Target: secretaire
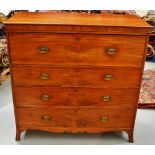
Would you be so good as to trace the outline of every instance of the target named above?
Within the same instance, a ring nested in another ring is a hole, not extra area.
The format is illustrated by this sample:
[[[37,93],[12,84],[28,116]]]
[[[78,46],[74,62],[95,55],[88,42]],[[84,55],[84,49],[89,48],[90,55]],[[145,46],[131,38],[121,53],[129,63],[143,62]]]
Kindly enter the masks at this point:
[[[8,48],[10,57],[12,89],[15,115],[16,121],[16,140],[20,140],[21,132],[29,129],[34,130],[39,130],[53,132],[66,132],[77,133],[81,132],[92,133],[99,133],[109,131],[125,131],[129,136],[129,141],[133,143],[133,133],[141,82],[148,39],[149,25],[138,17],[131,15],[104,15],[53,13],[30,13],[25,12],[18,13],[6,21],[7,38],[8,42]]]

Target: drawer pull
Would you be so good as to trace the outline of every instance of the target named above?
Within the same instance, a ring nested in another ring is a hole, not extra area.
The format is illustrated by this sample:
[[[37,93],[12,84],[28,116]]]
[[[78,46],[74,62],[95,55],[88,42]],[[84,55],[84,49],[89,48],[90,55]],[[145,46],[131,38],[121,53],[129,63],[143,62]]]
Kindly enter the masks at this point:
[[[45,94],[41,96],[41,99],[45,101],[52,99],[51,98],[49,95]]]
[[[106,51],[107,54],[110,55],[115,55],[117,51],[115,48],[108,48]]]
[[[41,54],[45,54],[49,52],[49,50],[47,46],[42,46],[44,47],[39,47],[39,53]]]
[[[47,73],[43,73],[40,75],[40,79],[43,80],[48,80],[49,79],[49,75]]]
[[[109,118],[107,117],[101,117],[100,120],[102,123],[105,123],[109,121]]]
[[[41,119],[47,121],[49,121],[53,118],[49,115],[43,115],[41,118]]]
[[[111,96],[102,96],[102,101],[107,102],[111,101]]]
[[[109,81],[113,79],[113,76],[109,74],[107,74],[104,76],[104,80]]]

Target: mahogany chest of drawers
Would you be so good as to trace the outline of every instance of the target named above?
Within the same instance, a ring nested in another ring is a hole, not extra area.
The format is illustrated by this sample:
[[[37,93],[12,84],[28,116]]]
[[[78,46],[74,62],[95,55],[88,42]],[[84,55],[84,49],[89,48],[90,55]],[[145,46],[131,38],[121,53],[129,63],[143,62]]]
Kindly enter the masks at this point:
[[[141,19],[135,16],[129,15],[102,15],[80,14],[52,13],[19,13],[12,17],[5,23],[7,32],[8,46],[10,56],[12,87],[16,124],[16,140],[20,140],[20,136],[23,131],[28,129],[35,130],[39,130],[53,132],[67,132],[76,133],[80,132],[95,133],[110,131],[124,131],[128,133],[130,142],[133,142],[133,136],[134,124],[136,116],[137,106],[145,57],[145,52],[147,45],[149,28],[150,26]]]

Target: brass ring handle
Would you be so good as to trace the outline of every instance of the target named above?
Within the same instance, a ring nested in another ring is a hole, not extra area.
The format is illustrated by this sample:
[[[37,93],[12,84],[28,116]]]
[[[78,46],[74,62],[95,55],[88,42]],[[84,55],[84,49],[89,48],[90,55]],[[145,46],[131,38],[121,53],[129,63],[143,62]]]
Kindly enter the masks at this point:
[[[39,53],[41,54],[45,54],[49,52],[49,48],[46,46],[41,46],[43,47],[39,47]]]
[[[111,96],[102,96],[102,101],[107,102],[111,101]]]
[[[52,99],[51,98],[49,95],[45,94],[41,96],[41,99],[45,101]]]
[[[112,55],[116,54],[117,50],[114,48],[108,48],[106,51],[106,52],[108,55]]]
[[[43,80],[48,80],[49,79],[49,75],[47,73],[43,73],[40,75],[40,79]]]
[[[105,123],[109,121],[109,118],[105,116],[103,117],[101,117],[100,120],[102,123]]]
[[[49,115],[43,115],[41,118],[41,119],[47,121],[49,121],[53,118]]]
[[[104,80],[109,81],[113,79],[113,76],[109,74],[107,74],[104,76]]]

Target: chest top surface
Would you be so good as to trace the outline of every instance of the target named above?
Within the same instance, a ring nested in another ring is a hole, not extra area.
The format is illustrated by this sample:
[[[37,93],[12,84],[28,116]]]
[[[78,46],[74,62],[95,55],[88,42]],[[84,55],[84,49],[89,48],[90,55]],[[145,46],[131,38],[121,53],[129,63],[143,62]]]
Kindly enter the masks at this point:
[[[5,24],[43,24],[62,25],[78,25],[97,26],[113,26],[132,27],[150,27],[150,25],[145,22],[145,21],[134,15],[115,15],[97,14],[80,14],[62,13],[50,13],[40,12],[36,13],[32,12],[21,12],[19,13],[18,13],[6,21]]]
[[[7,32],[38,32],[71,33],[83,33],[104,34],[119,34],[140,35],[146,35],[149,33],[150,29],[150,25],[143,20],[138,17],[134,15],[118,15],[114,14],[110,15],[106,14],[82,14],[62,13],[40,12],[20,12],[8,19],[5,23]]]

